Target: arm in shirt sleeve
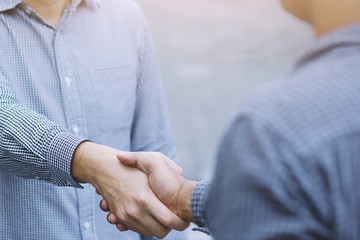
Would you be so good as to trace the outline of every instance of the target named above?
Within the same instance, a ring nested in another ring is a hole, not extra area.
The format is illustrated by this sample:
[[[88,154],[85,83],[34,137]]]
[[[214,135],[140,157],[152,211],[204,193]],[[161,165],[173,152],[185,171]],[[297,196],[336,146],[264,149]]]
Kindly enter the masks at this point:
[[[205,211],[212,232],[216,238],[225,240],[240,239],[251,239],[255,240],[266,239],[327,239],[331,237],[322,217],[318,213],[315,199],[322,199],[318,197],[327,194],[320,191],[311,191],[305,186],[311,186],[311,175],[305,169],[308,165],[303,158],[299,156],[290,143],[281,136],[275,128],[264,120],[257,120],[247,116],[240,116],[232,126],[226,135],[220,147],[216,171],[210,189]],[[328,204],[323,201],[319,201],[320,205]],[[320,186],[319,182],[312,182],[313,184]]]
[[[77,147],[84,139],[73,136],[64,129],[49,120],[44,116],[39,114],[24,106],[20,103],[11,87],[11,83],[6,77],[0,66],[0,167],[1,171],[9,174],[13,174],[22,178],[43,180],[61,186],[68,186],[81,187],[73,179],[70,174],[70,169],[72,157]]]
[[[193,220],[193,222],[199,226],[200,227],[193,229],[196,231],[200,231],[205,233],[209,235],[212,235],[210,231],[208,222],[205,210],[206,203],[210,186],[210,184],[204,181],[202,181],[197,184],[192,193],[191,198],[191,209]]]

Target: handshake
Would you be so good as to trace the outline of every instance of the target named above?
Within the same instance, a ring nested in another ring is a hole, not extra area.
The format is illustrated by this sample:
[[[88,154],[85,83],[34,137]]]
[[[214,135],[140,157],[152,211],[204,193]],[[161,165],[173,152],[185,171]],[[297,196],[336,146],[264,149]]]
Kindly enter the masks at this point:
[[[196,183],[183,177],[181,168],[163,154],[152,152],[124,152],[101,145],[89,142],[81,143],[75,153],[72,164],[72,175],[80,182],[92,184],[95,188],[97,193],[103,197],[100,203],[101,209],[110,213],[107,216],[108,223],[115,224],[119,231],[133,230],[147,237],[153,237],[164,238],[172,229],[181,230],[186,229],[192,220],[191,205],[191,195]]]

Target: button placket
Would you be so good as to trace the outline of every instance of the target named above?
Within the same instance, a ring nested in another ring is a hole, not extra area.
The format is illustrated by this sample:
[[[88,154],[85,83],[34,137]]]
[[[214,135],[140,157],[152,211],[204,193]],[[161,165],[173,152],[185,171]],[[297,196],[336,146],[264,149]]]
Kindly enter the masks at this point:
[[[72,79],[70,77],[66,76],[64,79],[65,84],[67,87],[71,87]]]
[[[72,64],[72,58],[63,35],[60,30],[57,30],[55,38],[54,43],[55,54],[59,79],[61,82],[61,88],[62,98],[66,120],[67,126],[72,134],[79,135],[82,124],[81,120],[82,118],[82,112],[76,79],[77,78],[76,71],[73,67],[77,65]]]
[[[80,193],[78,194],[79,200],[79,209],[80,225],[82,233],[82,239],[86,240],[90,240],[94,239],[96,230],[94,218],[94,189],[89,185],[84,185],[84,189],[78,189],[76,190]]]
[[[91,226],[91,223],[89,221],[85,221],[83,224],[83,227],[85,231],[90,230]]]
[[[78,126],[78,124],[77,126],[76,124],[72,126],[72,132],[77,135],[79,134],[80,130]]]

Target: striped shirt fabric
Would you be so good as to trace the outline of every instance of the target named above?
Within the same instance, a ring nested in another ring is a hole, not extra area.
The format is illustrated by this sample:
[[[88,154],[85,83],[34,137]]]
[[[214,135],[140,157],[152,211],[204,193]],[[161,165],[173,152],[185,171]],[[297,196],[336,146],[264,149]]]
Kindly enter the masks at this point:
[[[195,220],[201,227],[209,227],[216,239],[227,240],[249,239],[253,240],[308,239],[359,239],[360,233],[360,67],[360,23],[339,29],[320,38],[298,63],[295,68],[287,78],[253,98],[239,113],[224,138],[220,147],[215,175],[210,186],[202,183],[195,188],[192,199],[192,209]]]
[[[71,160],[77,146],[86,139],[118,149],[130,151],[159,151],[174,159],[175,153],[174,146],[170,137],[169,124],[162,86],[149,31],[140,8],[132,0],[73,0],[71,4],[65,11],[58,25],[54,28],[48,25],[43,18],[20,0],[0,0],[0,7],[0,239],[29,240],[83,239],[100,240],[109,239],[138,240],[142,237],[132,231],[120,232],[106,221],[106,214],[101,211],[98,205],[101,197],[96,194],[92,186],[85,184],[81,187],[70,175]],[[187,234],[173,231],[166,239],[172,240],[185,239]]]

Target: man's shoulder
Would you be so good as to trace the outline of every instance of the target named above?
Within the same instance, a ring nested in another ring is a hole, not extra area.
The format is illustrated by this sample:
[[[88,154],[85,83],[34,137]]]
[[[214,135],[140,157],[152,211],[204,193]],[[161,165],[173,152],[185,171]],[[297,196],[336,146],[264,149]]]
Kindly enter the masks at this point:
[[[108,0],[104,1],[99,1],[99,15],[102,20],[105,20],[105,24],[111,25],[111,29],[116,29],[120,31],[125,31],[126,36],[133,36],[132,40],[134,43],[138,42],[139,33],[140,33],[146,24],[146,19],[142,10],[140,6],[135,1],[131,0]]]
[[[122,8],[126,7],[127,8],[123,10],[134,10],[138,11],[140,8],[139,4],[136,1],[132,0],[109,0],[105,1],[101,1],[100,4],[102,6],[112,7],[113,9]]]
[[[308,142],[310,146],[318,146],[326,142],[352,132],[360,130],[360,122],[356,120],[360,118],[360,71],[360,57],[352,57],[343,59],[335,59],[327,61],[321,60],[308,64],[296,70],[289,75],[287,79],[278,83],[255,97],[243,109],[241,115],[247,115],[261,123],[269,125],[285,138],[297,145],[304,146],[303,142]]]
[[[102,1],[99,3],[101,8],[103,8],[107,12],[111,12],[115,14],[119,17],[126,16],[124,17],[130,18],[132,17],[141,18],[143,17],[143,13],[141,8],[137,2],[133,0],[108,0],[106,1]]]

